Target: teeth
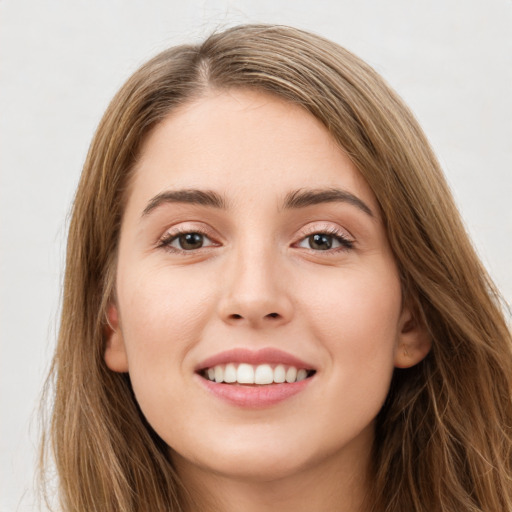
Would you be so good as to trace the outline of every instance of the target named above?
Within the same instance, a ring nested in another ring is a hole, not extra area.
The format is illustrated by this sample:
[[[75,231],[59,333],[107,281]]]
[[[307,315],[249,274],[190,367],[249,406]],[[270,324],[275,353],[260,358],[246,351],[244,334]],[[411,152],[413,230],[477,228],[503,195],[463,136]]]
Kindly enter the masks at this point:
[[[254,384],[254,370],[252,366],[248,364],[239,364],[237,371],[237,382],[243,384]]]
[[[226,365],[218,365],[203,371],[203,376],[209,380],[219,383],[232,383],[247,384],[266,385],[274,383],[291,383],[298,382],[307,378],[312,373],[303,368],[298,369],[292,366],[286,367],[280,364],[273,368],[270,364],[253,365],[242,363],[237,366],[233,362]]]
[[[307,372],[305,369],[302,369],[298,370],[296,379],[299,381],[304,380],[307,376]]]
[[[224,378],[224,370],[222,366],[217,366],[213,369],[215,370],[214,375],[215,382],[223,382]]]
[[[269,365],[265,364],[264,365],[260,365],[256,367],[255,375],[254,380],[255,384],[261,384],[259,385],[269,384],[273,383],[274,379],[274,373],[272,369]]]
[[[234,364],[231,363],[226,365],[224,372],[224,382],[229,383],[233,383],[237,381],[237,370]]]
[[[279,383],[284,383],[286,379],[286,370],[283,365],[279,365],[275,367],[274,372],[274,382]]]
[[[286,377],[285,378],[287,383],[292,383],[296,381],[297,371],[298,370],[294,367],[289,367],[286,373]]]

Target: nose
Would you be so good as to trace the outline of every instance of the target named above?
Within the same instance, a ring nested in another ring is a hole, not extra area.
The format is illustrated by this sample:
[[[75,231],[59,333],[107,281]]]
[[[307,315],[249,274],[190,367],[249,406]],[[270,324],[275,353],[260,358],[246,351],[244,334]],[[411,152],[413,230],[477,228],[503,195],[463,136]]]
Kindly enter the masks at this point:
[[[280,326],[289,322],[293,316],[293,306],[290,295],[290,290],[287,285],[285,273],[279,267],[276,255],[269,254],[268,251],[239,251],[234,258],[229,261],[228,269],[223,277],[223,293],[219,303],[219,313],[223,321],[232,325],[243,325],[257,329]]]

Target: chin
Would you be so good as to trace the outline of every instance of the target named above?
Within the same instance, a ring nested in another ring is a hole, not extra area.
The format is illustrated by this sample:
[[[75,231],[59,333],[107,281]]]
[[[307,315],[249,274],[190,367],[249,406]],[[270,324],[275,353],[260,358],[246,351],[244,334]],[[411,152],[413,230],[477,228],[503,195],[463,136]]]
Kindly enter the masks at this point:
[[[253,453],[251,457],[244,457],[244,460],[240,460],[238,470],[231,473],[231,477],[256,482],[261,482],[281,480],[294,475],[300,472],[308,466],[308,461],[303,459],[299,460],[287,454],[279,457],[273,456],[263,456],[259,453],[256,457]]]
[[[245,480],[255,482],[264,482],[283,479],[298,473],[302,471],[314,462],[300,448],[292,449],[283,449],[282,443],[280,449],[276,449],[276,443],[262,444],[245,443],[242,447],[231,444],[222,446],[217,445],[214,451],[208,449],[209,453],[191,454],[182,455],[171,449],[171,457],[179,471],[191,465],[200,470],[222,477],[237,480]]]

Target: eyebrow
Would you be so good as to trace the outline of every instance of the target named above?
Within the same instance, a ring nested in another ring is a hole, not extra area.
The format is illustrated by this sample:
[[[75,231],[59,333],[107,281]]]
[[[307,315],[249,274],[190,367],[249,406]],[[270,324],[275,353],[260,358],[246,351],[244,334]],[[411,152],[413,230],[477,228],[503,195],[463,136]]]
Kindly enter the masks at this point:
[[[291,209],[302,208],[323,203],[341,202],[350,204],[358,208],[369,216],[373,217],[374,215],[368,205],[356,196],[347,191],[334,188],[326,189],[301,189],[288,193],[285,198],[284,205],[284,209]]]
[[[183,189],[184,190],[166,191],[158,194],[149,201],[141,216],[145,216],[163,204],[172,203],[180,203],[200,205],[221,209],[226,209],[226,204],[223,197],[214,191],[209,190]]]
[[[283,209],[297,209],[320,204],[338,202],[351,204],[370,216],[374,216],[373,212],[361,199],[349,192],[341,189],[331,188],[326,189],[301,189],[288,193],[285,197],[283,204]],[[142,216],[146,216],[161,205],[171,203],[181,203],[205,206],[220,209],[227,209],[226,202],[222,196],[216,192],[211,190],[187,189],[172,191],[166,191],[158,194],[151,199],[144,210]]]

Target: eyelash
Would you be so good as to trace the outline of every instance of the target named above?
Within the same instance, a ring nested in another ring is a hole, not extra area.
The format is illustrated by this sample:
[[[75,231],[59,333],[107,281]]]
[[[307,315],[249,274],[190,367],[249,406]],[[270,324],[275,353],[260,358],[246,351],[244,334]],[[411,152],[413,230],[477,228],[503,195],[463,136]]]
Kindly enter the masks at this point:
[[[177,228],[171,232],[166,233],[159,241],[157,248],[162,248],[173,253],[192,254],[197,251],[209,247],[214,247],[220,245],[213,241],[211,235],[204,229]],[[327,227],[322,229],[312,229],[308,232],[302,234],[298,242],[294,243],[293,246],[297,246],[300,243],[315,235],[325,235],[331,237],[340,244],[340,247],[332,248],[325,250],[317,250],[310,248],[305,248],[315,252],[320,252],[330,254],[336,253],[342,251],[348,251],[354,247],[354,241],[348,238],[346,234],[335,228],[331,227]],[[188,234],[197,234],[210,240],[212,244],[207,246],[189,250],[173,247],[170,245],[180,237]]]
[[[179,253],[190,254],[196,252],[204,247],[199,248],[195,250],[187,250],[174,247],[171,246],[171,243],[178,239],[181,236],[189,234],[198,234],[208,239],[214,243],[206,247],[215,246],[219,245],[212,241],[212,237],[208,231],[204,229],[192,229],[185,227],[178,227],[172,231],[165,234],[160,240],[157,247],[162,248],[170,252],[175,253]]]
[[[310,248],[308,249],[316,252],[320,252],[330,254],[337,253],[341,251],[347,251],[353,249],[354,245],[354,241],[347,236],[344,232],[331,226],[327,226],[323,228],[315,228],[305,232],[301,236],[300,240],[295,245],[306,240],[310,237],[316,235],[326,235],[333,238],[335,240],[340,243],[340,247],[330,249],[321,251]]]

